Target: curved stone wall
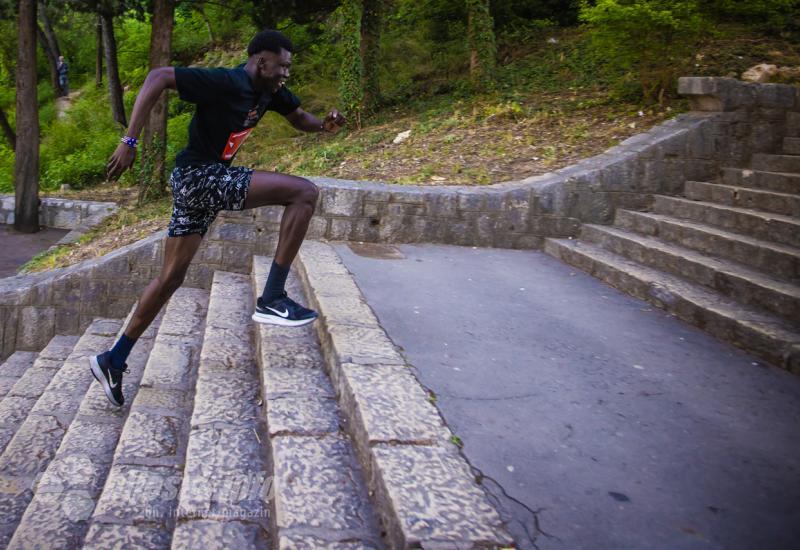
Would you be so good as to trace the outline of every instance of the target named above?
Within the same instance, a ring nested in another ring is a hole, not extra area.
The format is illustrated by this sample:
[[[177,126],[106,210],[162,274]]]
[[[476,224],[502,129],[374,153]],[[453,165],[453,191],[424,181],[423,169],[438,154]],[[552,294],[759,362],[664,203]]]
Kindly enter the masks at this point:
[[[395,243],[437,242],[461,245],[518,248],[540,248],[546,237],[577,236],[581,223],[610,223],[616,208],[647,208],[656,194],[681,194],[685,180],[710,180],[725,166],[745,166],[754,153],[776,151],[788,129],[800,130],[800,89],[784,85],[743,83],[729,78],[682,78],[678,90],[690,99],[694,110],[633,137],[595,157],[545,175],[483,187],[423,187],[313,178],[323,191],[307,238]],[[0,360],[15,350],[39,350],[56,334],[79,334],[95,316],[123,317],[162,264],[163,232],[102,257],[60,270],[0,280]],[[207,288],[216,269],[248,273],[253,254],[269,254],[273,251],[282,208],[264,208],[252,211],[223,213],[212,227],[190,269],[186,285]]]

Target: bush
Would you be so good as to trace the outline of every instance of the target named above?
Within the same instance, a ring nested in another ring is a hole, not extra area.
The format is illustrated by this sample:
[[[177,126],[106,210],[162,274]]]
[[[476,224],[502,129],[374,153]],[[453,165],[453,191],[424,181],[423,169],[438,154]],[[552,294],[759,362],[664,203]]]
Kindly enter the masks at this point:
[[[603,64],[611,71],[618,93],[630,90],[632,83],[636,93],[641,95],[646,101],[661,100],[666,92],[672,90],[675,80],[686,68],[704,27],[704,23],[695,0],[597,0],[593,6],[586,0],[582,1],[580,19],[589,26],[594,54],[602,57]]]
[[[793,12],[797,11],[800,4],[797,0],[700,0],[700,6],[713,18],[743,21],[758,26],[780,30],[787,24]]]

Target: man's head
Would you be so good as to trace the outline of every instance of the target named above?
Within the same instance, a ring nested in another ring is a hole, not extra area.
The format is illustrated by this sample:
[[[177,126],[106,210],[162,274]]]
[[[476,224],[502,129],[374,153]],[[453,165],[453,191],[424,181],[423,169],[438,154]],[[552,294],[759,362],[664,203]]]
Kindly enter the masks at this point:
[[[64,58],[63,55],[62,55],[58,57],[58,61],[63,63],[64,62]]]
[[[252,67],[254,84],[257,88],[274,92],[281,87],[289,76],[293,46],[290,40],[279,31],[267,29],[260,32],[253,38],[248,46],[248,65]]]

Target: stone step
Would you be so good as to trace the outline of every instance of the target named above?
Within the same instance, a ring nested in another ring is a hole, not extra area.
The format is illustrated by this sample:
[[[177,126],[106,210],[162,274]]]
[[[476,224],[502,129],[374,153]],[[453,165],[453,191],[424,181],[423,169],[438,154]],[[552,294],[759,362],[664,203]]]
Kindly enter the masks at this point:
[[[742,208],[754,209],[778,214],[800,218],[800,194],[782,193],[714,183],[687,181],[685,183],[684,194],[687,198],[698,201],[704,201]]]
[[[138,382],[138,391],[131,395],[129,412],[122,427],[116,426],[108,438],[116,440],[116,445],[110,445],[111,457],[106,450],[103,460],[108,472],[104,487],[85,530],[83,548],[141,547],[168,548],[175,520],[166,512],[176,507],[177,495],[181,480],[189,427],[189,418],[208,302],[208,292],[200,289],[179,288],[165,307],[157,333],[152,332],[153,341]],[[135,377],[130,384],[137,385]],[[152,325],[147,332],[156,330]]]
[[[665,242],[653,237],[640,235],[621,228],[587,224],[582,227],[581,240],[596,244],[614,253],[635,261],[688,279],[742,302],[782,317],[800,327],[800,286],[776,279],[765,274],[729,260],[707,255],[678,245]]]
[[[109,403],[100,384],[92,382],[83,398],[76,415],[70,424],[56,453],[37,484],[35,492],[9,544],[8,549],[47,548],[75,548],[81,546],[91,515],[109,471],[113,453],[128,412],[128,404],[119,409]],[[127,403],[135,397],[143,368],[153,345],[155,330],[161,320],[160,315],[138,341],[127,361],[129,373],[124,376],[123,390]],[[127,319],[134,314],[132,309]],[[105,351],[99,348],[95,353]],[[87,360],[85,368],[89,368]]]
[[[800,174],[779,173],[727,167],[722,169],[722,184],[766,190],[783,193],[800,193]]]
[[[366,477],[375,510],[384,531],[387,546],[394,548],[425,547],[482,547],[511,546],[513,541],[469,466],[451,441],[452,435],[422,386],[381,327],[337,253],[328,244],[306,240],[303,244],[297,261],[299,273],[311,306],[319,312],[320,318],[315,324],[322,345],[327,370],[339,398],[339,406]]]
[[[800,334],[779,318],[748,307],[711,290],[656,269],[635,262],[592,244],[570,239],[548,239],[544,242],[546,252],[637,298],[647,301],[704,330],[776,365],[800,374]]]
[[[4,398],[19,379],[33,365],[38,353],[26,351],[16,351],[5,360],[0,366],[0,401]]]
[[[269,509],[268,494],[270,475],[265,449],[267,436],[259,406],[259,374],[253,347],[253,301],[249,278],[245,275],[216,271],[214,275],[198,372],[197,384],[183,476],[178,503],[179,514],[171,545],[172,549],[194,549],[206,542],[225,539],[227,547],[235,540],[237,548],[266,547],[269,536]]]
[[[8,544],[25,510],[32,498],[36,479],[47,468],[77,412],[81,402],[94,378],[88,366],[88,357],[111,346],[121,325],[121,320],[98,319],[89,325],[60,369],[56,372],[16,433],[0,456],[0,544],[4,547]]]
[[[786,137],[783,141],[783,153],[787,155],[800,155],[800,138],[794,137]]]
[[[334,389],[324,370],[324,360],[312,325],[294,328],[256,323],[256,343],[273,473],[273,536],[278,548],[317,548],[338,544],[357,544],[359,548],[380,548],[382,543],[377,521],[368,496],[368,490],[351,441],[343,427],[346,422],[340,414]],[[258,256],[253,258],[252,279],[254,296],[261,294],[272,260]],[[287,283],[287,291],[297,302],[306,303],[300,283],[292,272]]]
[[[790,155],[782,155],[758,153],[753,155],[751,162],[751,167],[755,170],[759,170],[771,172],[775,172],[800,173],[800,156]]]
[[[800,249],[749,237],[707,225],[647,212],[639,212],[627,210],[616,210],[615,225],[677,244],[702,252],[733,260],[795,283],[800,283]]]
[[[800,220],[792,217],[758,211],[675,197],[656,195],[654,199],[653,211],[656,213],[694,221],[727,229],[733,232],[742,234],[776,243],[786,244],[795,247],[800,247]]]
[[[23,373],[9,390],[0,403],[0,454],[4,450],[53,377],[56,371],[62,366],[78,340],[78,336],[62,336],[58,335],[53,337],[46,347],[37,354],[30,368],[26,368]],[[12,357],[18,353],[29,354],[31,352],[16,352]],[[23,365],[27,363],[28,354]]]

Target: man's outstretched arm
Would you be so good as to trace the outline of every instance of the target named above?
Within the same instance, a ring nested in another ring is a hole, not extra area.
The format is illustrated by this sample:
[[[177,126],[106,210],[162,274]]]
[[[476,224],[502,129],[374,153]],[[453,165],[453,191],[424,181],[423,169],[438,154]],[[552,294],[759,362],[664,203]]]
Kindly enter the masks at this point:
[[[126,135],[137,139],[146,121],[148,115],[162,91],[168,88],[176,89],[175,71],[173,67],[160,67],[149,72],[136,99]],[[120,143],[106,165],[107,178],[112,181],[117,180],[122,173],[132,165],[135,157],[135,149],[123,143]]]
[[[291,123],[293,127],[301,131],[310,132],[319,132],[325,130],[329,132],[336,133],[346,122],[345,118],[336,109],[332,109],[327,115],[323,121],[321,121],[311,113],[308,113],[299,107],[284,117]]]

